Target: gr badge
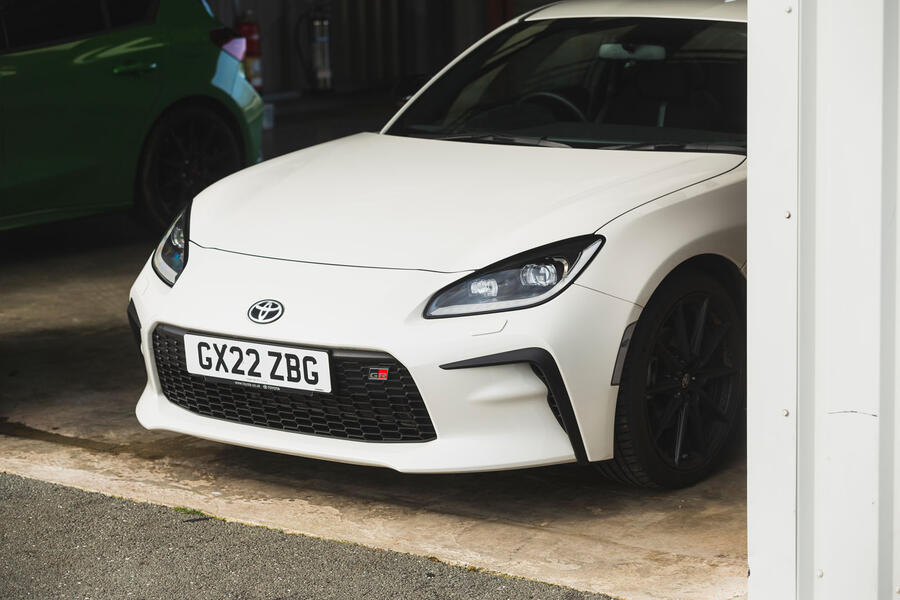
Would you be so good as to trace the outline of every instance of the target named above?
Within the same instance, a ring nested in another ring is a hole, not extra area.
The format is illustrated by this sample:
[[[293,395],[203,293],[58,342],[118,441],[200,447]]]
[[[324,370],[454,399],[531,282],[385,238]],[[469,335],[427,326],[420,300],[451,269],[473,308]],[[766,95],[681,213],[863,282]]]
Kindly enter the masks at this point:
[[[385,381],[388,379],[389,369],[385,368],[369,368],[369,374],[368,379],[371,381]]]

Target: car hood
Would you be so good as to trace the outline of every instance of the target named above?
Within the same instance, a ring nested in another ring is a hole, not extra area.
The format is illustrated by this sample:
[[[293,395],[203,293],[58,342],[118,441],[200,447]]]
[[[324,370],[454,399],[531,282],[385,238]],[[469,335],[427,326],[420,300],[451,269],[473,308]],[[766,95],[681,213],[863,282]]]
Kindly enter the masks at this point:
[[[241,171],[205,189],[193,202],[190,224],[190,239],[201,246],[267,257],[329,264],[452,272],[472,270],[543,244],[593,232],[635,206],[732,169],[743,161],[743,155],[601,150],[502,145],[434,140],[363,133],[304,149]]]

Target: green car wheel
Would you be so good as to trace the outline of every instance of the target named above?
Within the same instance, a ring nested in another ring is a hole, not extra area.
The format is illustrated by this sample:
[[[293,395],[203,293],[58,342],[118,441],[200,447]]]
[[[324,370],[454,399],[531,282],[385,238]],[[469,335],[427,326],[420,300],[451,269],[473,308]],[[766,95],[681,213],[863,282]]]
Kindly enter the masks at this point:
[[[198,107],[175,108],[162,117],[153,130],[143,152],[139,173],[138,208],[149,223],[161,230],[167,228],[176,215],[192,198],[209,185],[243,167],[242,150],[238,137],[228,122],[214,111]]]

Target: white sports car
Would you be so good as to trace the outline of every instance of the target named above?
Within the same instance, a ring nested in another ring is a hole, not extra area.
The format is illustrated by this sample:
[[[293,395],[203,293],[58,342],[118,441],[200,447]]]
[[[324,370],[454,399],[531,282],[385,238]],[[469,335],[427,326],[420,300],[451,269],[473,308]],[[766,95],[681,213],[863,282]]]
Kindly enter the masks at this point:
[[[517,18],[477,43],[431,80],[379,133],[358,134],[283,156],[232,175],[201,192],[166,234],[131,289],[130,319],[140,342],[149,378],[136,410],[141,425],[265,450],[414,472],[485,471],[572,462],[595,464],[606,475],[638,485],[673,487],[691,484],[709,473],[743,418],[745,397],[746,7],[743,1],[689,0],[677,2],[635,0],[559,2]]]

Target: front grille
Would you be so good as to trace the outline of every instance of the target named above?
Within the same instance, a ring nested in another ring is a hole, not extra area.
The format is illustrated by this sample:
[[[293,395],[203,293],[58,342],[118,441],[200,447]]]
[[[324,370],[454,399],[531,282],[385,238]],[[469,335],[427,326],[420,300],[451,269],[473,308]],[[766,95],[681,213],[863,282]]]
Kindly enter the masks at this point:
[[[391,355],[376,353],[333,353],[331,357],[332,392],[328,394],[257,389],[187,373],[182,331],[160,324],[153,332],[154,355],[163,393],[169,401],[196,414],[234,422],[287,431],[334,438],[374,442],[421,442],[437,439],[434,427],[416,385],[407,369]],[[369,381],[369,368],[389,368],[388,381]]]

